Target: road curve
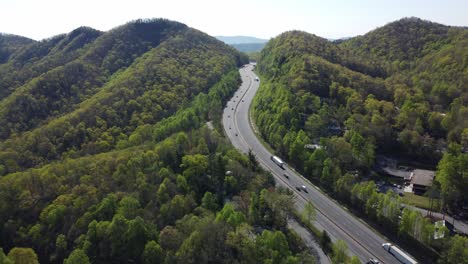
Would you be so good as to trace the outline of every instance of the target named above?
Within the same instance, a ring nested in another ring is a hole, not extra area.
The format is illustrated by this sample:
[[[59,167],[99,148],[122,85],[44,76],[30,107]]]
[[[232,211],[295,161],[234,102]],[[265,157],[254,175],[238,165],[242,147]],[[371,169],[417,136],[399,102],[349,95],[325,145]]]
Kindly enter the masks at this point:
[[[362,220],[356,218],[319,190],[319,189],[286,165],[284,170],[271,161],[272,154],[264,147],[256,136],[250,123],[249,114],[249,108],[259,86],[259,81],[255,80],[256,76],[252,70],[254,65],[247,65],[239,70],[242,80],[242,84],[224,109],[222,122],[227,136],[235,147],[244,153],[251,149],[256,156],[261,166],[270,171],[275,178],[276,183],[291,189],[296,195],[296,206],[301,210],[307,201],[312,201],[317,210],[317,215],[315,224],[319,230],[326,230],[329,234],[333,241],[340,239],[344,240],[347,244],[351,255],[356,255],[364,263],[368,261],[371,257],[376,258],[382,263],[401,263],[396,259],[383,249],[381,245],[387,241],[380,235],[367,226]],[[302,185],[306,186],[308,192],[299,191],[295,188]],[[285,179],[284,174],[289,175],[289,179]]]

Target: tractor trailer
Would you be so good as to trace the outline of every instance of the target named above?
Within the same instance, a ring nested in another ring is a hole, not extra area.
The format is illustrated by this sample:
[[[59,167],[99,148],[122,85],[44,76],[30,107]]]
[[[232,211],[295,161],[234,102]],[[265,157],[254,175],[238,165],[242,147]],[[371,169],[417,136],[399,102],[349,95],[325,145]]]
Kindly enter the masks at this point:
[[[382,244],[382,247],[396,258],[401,262],[404,264],[417,264],[417,261],[415,260],[406,253],[402,251],[402,250],[395,246],[390,243],[386,243]]]
[[[279,166],[280,168],[284,169],[284,163],[279,157],[275,156],[271,156],[271,160]]]

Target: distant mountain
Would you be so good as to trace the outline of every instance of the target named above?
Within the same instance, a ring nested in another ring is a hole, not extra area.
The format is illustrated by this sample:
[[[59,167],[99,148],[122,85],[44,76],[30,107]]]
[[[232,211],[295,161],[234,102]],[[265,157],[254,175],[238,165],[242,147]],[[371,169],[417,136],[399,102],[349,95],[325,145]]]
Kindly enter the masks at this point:
[[[231,46],[232,46],[239,51],[248,53],[251,52],[260,52],[266,44],[267,43],[244,43],[240,44],[231,44]]]
[[[248,36],[215,36],[215,38],[224,42],[231,45],[234,44],[242,44],[261,43],[265,43],[269,40],[265,39],[262,39],[254,37]]]

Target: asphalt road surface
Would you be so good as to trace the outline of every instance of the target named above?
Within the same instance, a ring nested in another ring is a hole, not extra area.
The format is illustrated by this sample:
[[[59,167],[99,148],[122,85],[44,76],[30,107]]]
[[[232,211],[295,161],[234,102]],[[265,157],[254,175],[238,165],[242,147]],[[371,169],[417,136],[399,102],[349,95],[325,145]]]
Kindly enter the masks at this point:
[[[276,165],[271,159],[272,154],[263,146],[256,136],[250,123],[249,114],[249,107],[258,88],[260,82],[253,71],[253,65],[247,65],[240,69],[240,73],[242,78],[242,84],[224,109],[222,122],[227,136],[235,147],[244,153],[251,149],[256,156],[260,164],[274,175],[276,183],[289,188],[297,195],[296,205],[301,211],[307,201],[311,201],[315,206],[317,210],[316,222],[315,224],[319,230],[326,230],[333,241],[340,239],[344,240],[347,244],[349,249],[349,254],[358,256],[364,264],[372,257],[377,259],[382,263],[400,263],[397,259],[383,249],[382,243],[388,242],[382,236],[371,229],[361,220],[356,218],[323,193],[316,187],[308,182],[300,175],[287,166],[283,169]],[[308,192],[298,191],[295,187],[306,186]],[[288,174],[289,180],[283,175]]]

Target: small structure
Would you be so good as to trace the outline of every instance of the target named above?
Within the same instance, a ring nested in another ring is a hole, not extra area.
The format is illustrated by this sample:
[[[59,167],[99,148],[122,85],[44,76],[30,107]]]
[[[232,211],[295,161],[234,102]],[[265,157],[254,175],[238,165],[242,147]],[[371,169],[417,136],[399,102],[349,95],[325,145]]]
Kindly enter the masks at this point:
[[[412,189],[413,193],[418,194],[422,194],[426,192],[427,188],[431,186],[435,176],[435,172],[434,171],[418,169],[415,169],[411,174],[411,178],[410,182],[413,187]]]
[[[316,149],[320,149],[323,147],[317,144],[306,144],[305,143],[304,148],[315,150]]]

